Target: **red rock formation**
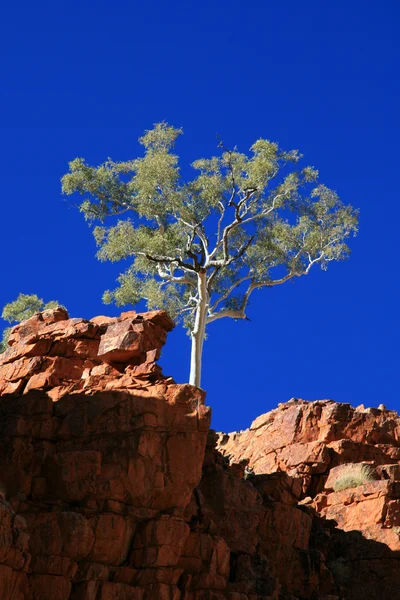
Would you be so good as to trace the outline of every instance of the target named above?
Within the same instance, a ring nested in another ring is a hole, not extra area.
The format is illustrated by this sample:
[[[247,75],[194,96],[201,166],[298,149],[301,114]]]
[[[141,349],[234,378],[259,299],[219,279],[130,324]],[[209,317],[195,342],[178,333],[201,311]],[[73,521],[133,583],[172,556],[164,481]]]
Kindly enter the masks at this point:
[[[36,315],[15,328],[10,338],[10,347],[0,358],[1,420],[0,476],[6,499],[1,506],[0,570],[0,599],[5,600],[30,600],[164,598],[177,597],[177,583],[182,573],[177,564],[189,532],[183,513],[200,478],[210,415],[201,391],[188,385],[176,385],[171,378],[164,377],[155,362],[173,324],[165,313],[125,313],[119,319],[97,318],[92,321],[69,319],[63,308]]]
[[[247,430],[230,434],[220,434],[217,447],[230,462],[248,464],[255,474],[253,484],[258,490],[265,476],[270,486],[272,477],[287,477],[290,481],[287,490],[296,495],[299,501],[296,508],[303,507],[312,518],[309,537],[305,527],[295,523],[295,517],[288,516],[286,526],[294,527],[290,538],[294,540],[296,531],[306,532],[304,549],[319,550],[323,566],[329,569],[332,578],[325,591],[346,600],[371,599],[391,600],[400,598],[400,581],[398,573],[400,566],[400,420],[396,412],[383,409],[365,409],[362,405],[355,409],[349,405],[326,401],[309,402],[294,399],[274,410],[257,418]],[[368,464],[375,470],[375,479],[358,486],[334,492],[335,482],[348,471],[350,465],[359,463]],[[289,560],[289,554],[282,565],[281,554],[271,558],[270,562],[282,582],[281,568],[285,569]],[[275,543],[282,544],[280,539],[286,527],[268,526]],[[322,593],[321,581],[315,581],[314,593],[318,599]],[[293,578],[289,578],[284,588],[293,592]],[[310,598],[309,591],[301,590],[300,597]],[[278,502],[284,499],[281,493]]]
[[[202,391],[163,376],[156,362],[172,324],[165,312],[125,313],[119,318],[70,319],[62,308],[38,314],[13,329],[8,351],[0,356],[0,550],[0,600],[262,600],[395,600],[400,598],[399,574],[400,476],[400,421],[394,413],[326,402],[292,401],[259,418],[246,432],[218,436],[208,428],[210,416]],[[354,489],[332,491],[345,463],[363,461],[377,466],[376,480]]]

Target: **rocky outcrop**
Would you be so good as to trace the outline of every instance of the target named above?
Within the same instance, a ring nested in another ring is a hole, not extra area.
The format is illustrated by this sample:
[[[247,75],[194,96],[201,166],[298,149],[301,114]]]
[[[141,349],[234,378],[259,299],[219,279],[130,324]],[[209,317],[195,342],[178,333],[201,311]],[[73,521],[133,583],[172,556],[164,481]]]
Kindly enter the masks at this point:
[[[259,417],[253,422],[248,430],[232,434],[220,434],[219,449],[236,461],[247,460],[256,473],[269,473],[283,471],[296,478],[301,479],[303,496],[312,495],[323,489],[326,477],[330,470],[340,464],[367,461],[377,465],[396,464],[400,461],[400,422],[396,412],[371,408],[365,409],[363,405],[354,408],[347,404],[341,404],[331,401],[306,402],[302,400],[293,399],[286,404],[282,404],[276,409]]]
[[[400,520],[400,422],[396,414],[382,409],[353,408],[327,401],[310,403],[294,400],[257,419],[247,431],[226,435],[209,431],[210,411],[204,404],[204,392],[189,385],[179,385],[163,375],[156,361],[173,324],[165,312],[123,313],[120,318],[70,319],[62,308],[34,316],[12,330],[9,348],[0,358],[0,599],[4,600],[297,600],[399,600]],[[356,488],[335,491],[335,483],[349,462],[374,465],[376,479]]]
[[[178,563],[190,530],[182,517],[200,477],[211,412],[204,405],[204,392],[187,385],[176,385],[171,378],[163,377],[156,362],[168,332],[174,325],[165,313],[125,313],[119,319],[97,318],[90,321],[69,318],[63,308],[36,315],[13,330],[9,348],[0,358],[0,479],[2,486],[0,557],[0,597],[4,600],[123,599],[178,598],[178,582],[183,571]]]
[[[246,464],[249,472],[253,472],[253,485],[260,490],[264,478],[270,486],[272,477],[289,479],[288,491],[297,494],[297,509],[301,507],[312,518],[311,533],[306,542],[306,547],[319,553],[321,563],[330,573],[330,582],[325,590],[335,597],[351,600],[366,599],[400,599],[399,575],[400,559],[400,419],[395,411],[387,411],[383,405],[378,409],[358,407],[327,401],[306,402],[302,400],[293,399],[274,410],[257,418],[247,430],[230,434],[219,434],[217,448],[231,464]],[[356,464],[369,465],[374,476],[359,485],[336,491],[336,483]],[[299,595],[305,598],[320,598],[322,579],[315,580],[314,597],[303,591]],[[279,568],[282,563],[276,555],[269,563]],[[282,530],[274,529],[275,541],[282,535]],[[290,579],[285,589],[294,591]],[[280,493],[278,503],[285,497]]]

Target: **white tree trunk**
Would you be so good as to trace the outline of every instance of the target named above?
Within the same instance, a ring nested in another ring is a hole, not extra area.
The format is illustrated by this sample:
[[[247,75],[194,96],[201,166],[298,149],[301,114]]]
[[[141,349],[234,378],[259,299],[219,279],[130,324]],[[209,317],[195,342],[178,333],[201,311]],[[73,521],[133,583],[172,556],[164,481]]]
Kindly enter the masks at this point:
[[[191,334],[192,344],[191,353],[190,384],[200,388],[201,382],[202,357],[204,338],[205,337],[206,321],[209,301],[207,289],[207,284],[206,273],[199,272],[198,275],[198,289],[199,299],[197,307],[194,328]]]

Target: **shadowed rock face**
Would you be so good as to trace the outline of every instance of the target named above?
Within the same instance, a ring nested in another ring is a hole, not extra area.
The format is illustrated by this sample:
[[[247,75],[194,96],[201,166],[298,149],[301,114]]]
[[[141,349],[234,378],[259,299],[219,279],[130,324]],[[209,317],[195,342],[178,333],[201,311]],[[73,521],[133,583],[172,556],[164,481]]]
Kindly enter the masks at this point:
[[[228,435],[209,432],[210,411],[204,404],[204,392],[189,385],[178,385],[155,364],[173,324],[165,312],[123,313],[120,318],[70,319],[62,308],[38,314],[13,329],[9,348],[0,359],[0,600],[359,600],[395,600],[399,598],[400,507],[399,422],[396,414],[383,410],[364,410],[329,402],[292,401],[261,417],[245,432]],[[364,461],[378,466],[376,480],[360,487],[335,493],[332,488],[345,463]],[[246,463],[255,471],[246,478],[244,472]]]

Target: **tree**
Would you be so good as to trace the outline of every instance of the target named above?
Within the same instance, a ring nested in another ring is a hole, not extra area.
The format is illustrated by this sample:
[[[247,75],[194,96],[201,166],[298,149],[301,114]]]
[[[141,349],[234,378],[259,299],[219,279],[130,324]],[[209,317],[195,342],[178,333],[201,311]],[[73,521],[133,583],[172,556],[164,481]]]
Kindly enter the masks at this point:
[[[308,273],[315,264],[326,270],[330,262],[347,258],[350,250],[344,240],[357,232],[358,212],[341,202],[336,192],[317,182],[318,172],[312,167],[296,167],[302,157],[296,150],[287,152],[265,139],[258,139],[250,149],[250,155],[227,149],[219,142],[219,156],[197,160],[191,165],[196,172],[192,180],[183,181],[178,166],[178,158],[172,151],[181,131],[162,121],[138,140],[145,148],[144,156],[124,162],[107,161],[97,167],[91,166],[81,157],[69,162],[69,172],[62,177],[62,189],[65,194],[82,194],[80,210],[90,223],[99,222],[94,228],[99,260],[118,261],[131,258],[130,266],[119,276],[117,289],[105,291],[103,299],[106,303],[114,302],[118,305],[134,304],[145,298],[149,308],[165,308],[173,318],[182,320],[192,338],[190,383],[200,387],[203,345],[207,325],[220,318],[247,319],[246,310],[252,293],[257,289],[279,285]],[[107,218],[112,218],[109,226],[104,225]]]
[[[29,318],[38,312],[59,306],[61,305],[56,301],[51,301],[45,304],[43,300],[39,298],[36,294],[28,295],[20,293],[18,297],[13,301],[5,305],[1,317],[7,322],[16,324]],[[2,339],[0,342],[0,353],[6,351],[8,344],[8,340],[12,327],[4,328]]]

